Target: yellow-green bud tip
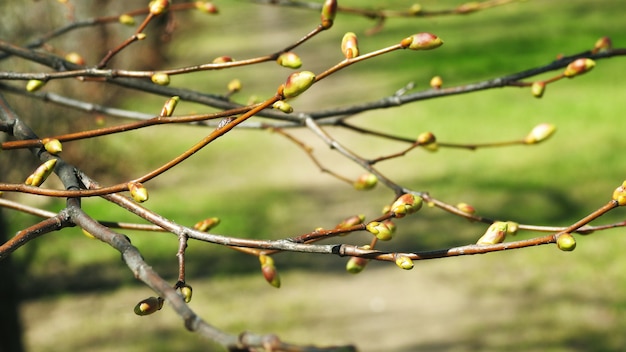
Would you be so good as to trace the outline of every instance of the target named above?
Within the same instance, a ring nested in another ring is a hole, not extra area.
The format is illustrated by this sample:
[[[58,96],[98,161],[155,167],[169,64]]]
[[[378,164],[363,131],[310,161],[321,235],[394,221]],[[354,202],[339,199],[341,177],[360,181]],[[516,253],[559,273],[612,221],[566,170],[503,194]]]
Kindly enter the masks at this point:
[[[438,37],[431,33],[424,32],[415,34],[402,40],[400,44],[403,49],[420,50],[429,50],[437,48],[443,45],[443,41]]]
[[[282,90],[282,93],[285,98],[292,98],[297,96],[307,90],[314,83],[316,78],[314,73],[309,71],[303,71],[297,72],[291,74],[287,79]]]
[[[557,239],[557,245],[560,250],[565,251],[573,251],[576,247],[576,242],[574,238],[571,234],[567,233],[562,233],[564,234],[559,235]]]
[[[541,123],[533,128],[529,134],[525,137],[524,142],[527,144],[534,144],[539,143],[544,141],[554,134],[556,130],[556,126],[552,124],[548,123]]]

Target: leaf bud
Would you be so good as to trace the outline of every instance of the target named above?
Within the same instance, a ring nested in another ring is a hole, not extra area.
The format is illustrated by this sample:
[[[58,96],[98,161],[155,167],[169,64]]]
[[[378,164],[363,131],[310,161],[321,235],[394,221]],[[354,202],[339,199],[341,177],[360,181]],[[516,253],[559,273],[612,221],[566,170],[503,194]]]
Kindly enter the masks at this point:
[[[595,63],[592,59],[586,58],[579,58],[572,62],[568,65],[563,73],[564,77],[572,78],[578,75],[580,75],[589,71],[595,67]]]
[[[29,92],[34,92],[38,90],[45,85],[45,82],[41,80],[31,79],[33,80],[29,80],[26,85],[26,90]]]
[[[234,61],[232,57],[228,56],[222,56],[215,58],[212,62],[212,63],[217,64],[223,63],[232,62]]]
[[[220,224],[220,219],[216,217],[212,217],[200,221],[198,222],[194,225],[194,229],[199,231],[206,232]]]
[[[337,0],[326,0],[322,6],[321,17],[321,24],[324,29],[328,29],[333,26],[333,22],[336,16],[338,4],[337,6]]]
[[[430,132],[424,132],[419,135],[418,136],[416,142],[427,150],[433,152],[434,152],[438,150],[438,145],[436,142],[436,138],[434,134]]]
[[[359,56],[358,42],[356,34],[352,32],[348,32],[343,35],[341,46],[341,50],[347,60]]]
[[[159,15],[167,11],[167,10],[169,6],[169,0],[154,0],[149,3],[149,10],[152,15]]]
[[[552,124],[548,123],[541,123],[533,128],[529,134],[525,137],[524,142],[527,144],[534,144],[539,143],[544,141],[554,134],[556,130],[556,126]]]
[[[564,234],[560,234],[557,238],[557,246],[560,250],[565,251],[572,251],[574,250],[576,246],[576,242],[574,238],[571,234],[567,233],[562,233]]]
[[[57,159],[50,159],[42,164],[26,179],[25,184],[36,187],[40,186],[48,177],[53,171],[57,161]]]
[[[184,284],[184,285],[180,287],[180,292],[185,302],[188,303],[191,301],[193,291],[191,286],[187,284]]]
[[[85,65],[85,61],[83,57],[79,54],[75,52],[71,52],[65,55],[65,60],[66,60],[77,65]]]
[[[403,49],[420,50],[429,50],[434,49],[442,45],[444,43],[440,38],[433,34],[425,32],[415,34],[402,40],[400,44]]]
[[[405,270],[409,270],[413,269],[414,265],[413,260],[409,257],[404,255],[400,255],[396,258],[395,262],[397,266]]]
[[[261,254],[259,255],[259,259],[261,266],[262,273],[266,281],[272,286],[276,288],[280,288],[281,283],[280,278],[274,263],[273,259],[269,256]]]
[[[293,112],[293,107],[288,103],[284,101],[280,100],[278,101],[276,101],[272,106],[273,108],[281,111],[288,114]]]
[[[51,154],[56,155],[62,152],[62,145],[60,141],[58,139],[44,138],[42,142],[46,151]]]
[[[507,221],[507,235],[511,235],[515,236],[516,235],[518,230],[519,230],[519,225],[517,222],[511,221]]]
[[[393,235],[391,231],[387,225],[381,222],[377,222],[375,221],[367,224],[366,227],[367,231],[375,235],[378,239],[383,241],[387,241],[391,239]]]
[[[346,271],[352,274],[357,274],[364,270],[365,267],[369,261],[368,259],[360,257],[350,257],[350,258],[346,264]]]
[[[495,244],[502,243],[506,237],[508,225],[506,222],[497,221],[492,223],[480,239],[475,244],[482,245],[491,245]]]
[[[159,85],[164,86],[168,85],[170,82],[170,78],[168,74],[162,72],[158,72],[154,74],[151,77],[152,82]]]
[[[302,66],[302,62],[299,56],[296,54],[292,52],[284,52],[277,58],[276,62],[283,67],[295,69],[299,68]]]
[[[360,214],[358,215],[351,216],[345,219],[337,225],[336,224],[335,229],[346,229],[357,225],[362,224],[366,217],[362,214]]]
[[[141,203],[147,201],[149,197],[147,189],[141,183],[137,182],[128,182],[127,186],[132,197],[136,202]]]
[[[373,189],[376,185],[378,181],[378,180],[377,176],[371,173],[366,173],[362,175],[353,183],[353,187],[357,190],[369,190]]]
[[[546,85],[545,82],[541,81],[537,81],[532,83],[531,88],[531,92],[533,96],[537,98],[541,98],[544,94]]]
[[[612,198],[613,200],[617,202],[619,206],[625,206],[626,204],[626,179],[622,184],[622,185],[616,188],[613,193]]]
[[[592,53],[596,53],[603,52],[610,50],[612,47],[612,42],[610,38],[606,36],[599,38],[595,43]]]
[[[242,84],[240,80],[238,79],[233,79],[228,83],[227,88],[230,93],[234,93],[240,91],[242,88]]]
[[[288,77],[286,82],[282,91],[282,95],[286,98],[292,98],[297,96],[307,90],[315,81],[315,74],[309,71],[302,71],[293,73]]]
[[[132,26],[136,24],[134,17],[130,16],[132,15],[125,14],[123,14],[118,17],[118,21],[122,24],[129,26]]]
[[[435,89],[439,89],[442,87],[443,81],[441,77],[439,76],[435,76],[431,78],[430,83],[431,88]]]
[[[195,7],[202,12],[209,14],[217,14],[218,10],[216,6],[212,3],[207,1],[196,1],[195,3]]]
[[[391,211],[396,218],[401,218],[407,215],[418,211],[422,207],[423,201],[421,197],[410,193],[406,193],[399,197],[391,206]]]
[[[162,108],[160,115],[162,117],[171,117],[177,105],[180,100],[180,96],[174,96],[168,99],[167,99]]]
[[[143,40],[148,36],[144,33],[138,33],[134,36],[138,39],[136,40]]]
[[[395,223],[392,220],[388,219],[381,222],[386,225],[388,227],[392,234],[394,234],[396,231],[397,227]]]
[[[160,297],[149,297],[139,302],[134,308],[134,313],[141,316],[149,315],[159,310],[163,307],[164,300]]]
[[[456,205],[456,208],[465,213],[471,215],[475,213],[476,211],[474,207],[466,203],[461,202]]]

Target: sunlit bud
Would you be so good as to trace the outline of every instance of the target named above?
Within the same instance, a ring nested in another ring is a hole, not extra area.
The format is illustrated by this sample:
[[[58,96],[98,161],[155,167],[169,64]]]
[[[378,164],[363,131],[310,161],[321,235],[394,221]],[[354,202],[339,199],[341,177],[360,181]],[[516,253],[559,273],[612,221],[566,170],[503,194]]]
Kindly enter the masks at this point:
[[[595,67],[595,61],[587,58],[581,58],[572,62],[568,65],[563,73],[563,75],[569,78],[576,77],[574,76],[580,75],[589,71]]]
[[[438,145],[436,142],[436,137],[430,132],[424,132],[417,136],[417,143],[423,147],[427,150],[432,152],[436,152],[438,149]]]
[[[478,2],[468,2],[457,7],[456,10],[457,13],[466,14],[476,11],[480,9],[480,3]]]
[[[142,316],[148,315],[154,313],[162,308],[164,302],[163,298],[159,297],[149,297],[139,302],[134,308],[135,314]]]
[[[41,80],[38,80],[35,79],[27,81],[26,90],[29,92],[34,92],[38,90],[45,85],[45,82]]]
[[[409,13],[413,15],[415,15],[419,14],[422,10],[422,6],[419,4],[413,4],[409,9]]]
[[[259,259],[261,266],[262,273],[267,282],[274,287],[279,288],[281,284],[279,275],[275,266],[272,257],[261,254],[259,255]]]
[[[483,236],[478,240],[476,244],[481,245],[491,245],[503,242],[506,236],[507,232],[508,224],[505,222],[495,221],[497,222],[492,223],[487,230]]]
[[[341,50],[344,55],[347,59],[356,58],[359,54],[358,43],[356,34],[352,32],[347,32],[343,37],[341,45]]]
[[[442,45],[444,43],[440,38],[433,34],[425,32],[421,33],[415,34],[402,40],[400,44],[402,48],[406,49],[407,48],[414,50],[429,50],[434,49]]]
[[[563,233],[558,236],[557,241],[557,245],[560,250],[565,251],[572,251],[574,250],[576,246],[576,242],[574,238],[571,234],[567,233]]]
[[[541,123],[533,128],[529,134],[525,137],[524,142],[527,144],[534,144],[542,142],[549,138],[556,130],[556,126],[552,124],[548,123]]]
[[[196,1],[195,4],[196,8],[201,11],[208,14],[215,14],[219,13],[217,8],[213,3],[205,1]]]
[[[53,171],[56,164],[57,159],[50,159],[42,164],[26,179],[25,184],[37,187],[41,185]]]
[[[286,98],[292,98],[302,93],[308,89],[314,83],[315,79],[315,73],[308,71],[302,71],[293,73],[288,77],[283,89],[282,95]]]
[[[331,27],[335,18],[337,10],[337,0],[326,0],[322,6],[321,17],[321,24],[324,29],[327,29]]]
[[[378,239],[383,241],[387,241],[391,239],[393,234],[387,225],[381,222],[371,222],[366,225],[366,230],[375,235]]]
[[[364,270],[365,267],[369,261],[370,260],[360,257],[351,257],[346,264],[346,269],[349,273],[353,274],[357,274]]]
[[[61,142],[57,139],[44,138],[43,140],[42,138],[42,142],[46,151],[51,154],[55,155],[60,153],[61,151],[62,153],[62,146]]]
[[[161,72],[160,72],[153,74],[151,77],[152,82],[159,85],[165,86],[169,84],[170,82],[170,78],[168,74]]]
[[[621,186],[617,187],[613,193],[612,199],[616,201],[617,202],[619,206],[625,206],[626,204],[626,181],[624,181]]]
[[[442,87],[443,81],[441,77],[439,76],[435,76],[431,78],[430,82],[430,86],[434,89],[439,89]]]
[[[276,101],[272,106],[273,108],[281,111],[288,114],[293,112],[293,107],[288,103],[284,101],[280,100],[278,101]]]
[[[395,261],[395,262],[397,266],[405,270],[411,270],[414,266],[413,260],[410,257],[402,255],[398,255]]]
[[[511,221],[507,221],[507,235],[516,235],[519,228],[519,224],[517,222]]]
[[[215,227],[220,223],[220,219],[216,217],[211,217],[198,222],[194,225],[194,229],[199,231],[206,232]]]
[[[401,218],[407,215],[418,211],[422,207],[423,201],[421,197],[410,193],[406,193],[399,197],[391,206],[391,211],[397,218]]]
[[[93,239],[97,239],[96,237],[84,229],[82,229],[82,231],[83,235],[87,237],[88,238]]]
[[[475,213],[476,211],[474,207],[466,203],[461,202],[463,203],[458,203],[456,206],[456,208],[467,214],[471,215]]]
[[[154,15],[159,15],[163,13],[168,9],[169,5],[169,0],[154,0],[149,3],[149,9],[151,14]]]
[[[388,219],[381,222],[386,225],[388,227],[392,234],[394,234],[396,231],[397,227],[395,223],[392,220]]]
[[[531,92],[533,96],[537,98],[541,98],[544,94],[546,85],[545,82],[541,81],[537,81],[533,83],[531,87]]]
[[[593,54],[600,52],[609,51],[612,47],[612,42],[610,38],[605,36],[606,37],[602,37],[597,40],[592,51]]]
[[[346,229],[357,225],[362,224],[366,217],[362,214],[358,214],[360,215],[355,215],[347,218],[345,219],[336,226],[335,229]]]
[[[369,190],[373,189],[376,185],[378,181],[378,179],[376,175],[369,173],[364,173],[366,174],[362,174],[353,184],[353,187],[357,190]]]
[[[128,188],[132,198],[137,202],[140,203],[147,201],[149,197],[147,189],[141,183],[137,182],[129,182],[127,185]]]
[[[148,36],[144,33],[138,33],[135,35],[138,40],[143,40]]]
[[[85,65],[85,61],[83,57],[79,54],[75,52],[71,52],[67,54],[66,53],[65,59],[70,62],[79,65]]]
[[[191,301],[193,291],[191,286],[186,284],[181,287],[180,288],[181,295],[182,295],[185,302],[188,303]]]
[[[134,17],[131,16],[127,14],[123,14],[119,16],[118,21],[122,24],[129,26],[132,26],[136,24]]]
[[[302,66],[302,62],[299,56],[296,54],[292,52],[284,52],[286,53],[282,53],[277,59],[276,62],[280,65],[284,67],[295,69],[296,69]]]
[[[228,83],[227,87],[229,92],[232,93],[240,91],[242,88],[242,84],[240,80],[238,79],[233,79]]]
[[[222,56],[215,58],[212,62],[212,63],[217,64],[221,63],[225,63],[234,61],[232,57],[228,56]]]
[[[174,96],[168,99],[167,99],[163,106],[163,107],[160,114],[161,117],[168,117],[172,116],[173,113],[175,108],[180,100],[180,96]]]

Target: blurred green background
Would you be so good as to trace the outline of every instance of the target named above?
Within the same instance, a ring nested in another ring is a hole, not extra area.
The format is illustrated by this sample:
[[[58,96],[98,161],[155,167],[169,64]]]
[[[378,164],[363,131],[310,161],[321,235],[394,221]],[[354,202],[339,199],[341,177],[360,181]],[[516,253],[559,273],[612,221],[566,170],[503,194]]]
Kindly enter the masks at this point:
[[[388,263],[372,263],[357,277],[344,272],[345,258],[283,253],[275,257],[284,285],[279,291],[264,283],[256,258],[205,243],[190,242],[187,258],[188,282],[195,288],[191,307],[212,324],[233,334],[246,330],[262,333],[276,333],[287,342],[326,344],[356,343],[362,351],[618,351],[626,344],[626,287],[623,228],[576,238],[579,246],[570,254],[549,246],[486,255],[419,262],[407,273]],[[556,123],[558,133],[542,145],[470,151],[442,149],[433,154],[418,149],[399,159],[382,163],[378,168],[393,180],[412,189],[425,191],[452,204],[468,202],[484,216],[541,225],[568,225],[604,204],[626,175],[623,155],[625,122],[623,118],[626,69],[622,57],[600,61],[590,74],[549,85],[542,100],[533,98],[528,88],[505,88],[428,101],[360,114],[349,120],[357,125],[410,138],[431,130],[441,142],[474,143],[522,138],[538,122]],[[379,34],[365,35],[376,22],[357,16],[339,13],[333,28],[296,50],[304,62],[303,69],[320,72],[341,60],[340,41],[346,30],[358,34],[361,53],[392,45],[415,32],[430,31],[446,42],[437,50],[425,52],[396,52],[354,65],[320,82],[292,103],[296,110],[309,111],[366,102],[388,96],[412,81],[418,90],[427,89],[431,76],[442,75],[445,87],[475,82],[547,64],[560,54],[569,55],[591,49],[600,36],[611,36],[616,47],[626,46],[623,1],[558,1],[519,2],[464,16],[389,19]],[[362,193],[319,171],[297,147],[283,137],[263,131],[235,130],[175,169],[147,184],[151,199],[145,206],[181,224],[191,225],[203,218],[217,216],[223,220],[215,232],[235,236],[278,239],[332,226],[356,212],[374,218],[393,195],[382,187]],[[207,351],[207,342],[184,330],[182,323],[168,307],[150,317],[136,317],[131,310],[136,302],[152,294],[149,289],[137,284],[114,250],[82,236],[78,229],[66,229],[31,242],[12,256],[23,272],[19,285],[25,299],[22,309],[26,345],[33,351],[83,350],[87,351]],[[220,15],[177,14],[178,27],[166,49],[171,67],[199,64],[225,54],[240,59],[273,53],[301,37],[319,23],[317,11],[256,5],[243,1],[216,1]],[[210,131],[204,127],[161,126],[98,139],[108,150],[106,158],[119,159],[135,178],[183,151]],[[399,222],[396,238],[380,248],[404,251],[426,250],[473,243],[487,227],[428,208]],[[230,79],[239,78],[245,88],[232,99],[244,103],[252,96],[270,97],[290,71],[268,62],[259,66],[173,77],[171,85],[223,94]],[[126,231],[148,262],[173,282],[177,279],[176,236]],[[406,145],[330,128],[329,133],[363,157],[372,158],[402,150]],[[317,157],[332,170],[355,179],[362,171],[303,129],[290,131],[314,148]],[[85,199],[84,208],[100,220],[139,221],[135,217],[100,199]],[[124,107],[157,114],[164,99],[137,94],[124,101]],[[342,6],[403,9],[411,5],[405,1],[352,1],[339,1]],[[442,9],[458,5],[463,1],[422,1],[425,9]],[[10,212],[14,231],[37,219]],[[182,102],[176,113],[207,112],[207,107]],[[342,240],[361,245],[370,241],[366,234],[354,234]],[[624,219],[620,208],[597,222],[608,223]],[[141,55],[141,42],[120,55]],[[538,234],[523,232],[517,238],[530,238]],[[61,210],[62,201],[45,206]],[[81,141],[64,147],[80,148]],[[108,117],[107,124],[122,123]]]

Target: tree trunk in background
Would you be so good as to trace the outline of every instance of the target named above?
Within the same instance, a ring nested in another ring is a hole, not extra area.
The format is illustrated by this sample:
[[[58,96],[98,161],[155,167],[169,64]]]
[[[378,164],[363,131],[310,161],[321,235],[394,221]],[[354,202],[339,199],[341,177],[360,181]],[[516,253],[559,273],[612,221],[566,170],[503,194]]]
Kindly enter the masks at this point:
[[[10,256],[0,262],[0,352],[19,352],[24,351],[22,343],[21,325],[19,317],[18,304],[19,302],[14,268]],[[8,233],[8,227],[4,217],[4,213],[0,208],[0,243],[4,243],[10,237]]]

